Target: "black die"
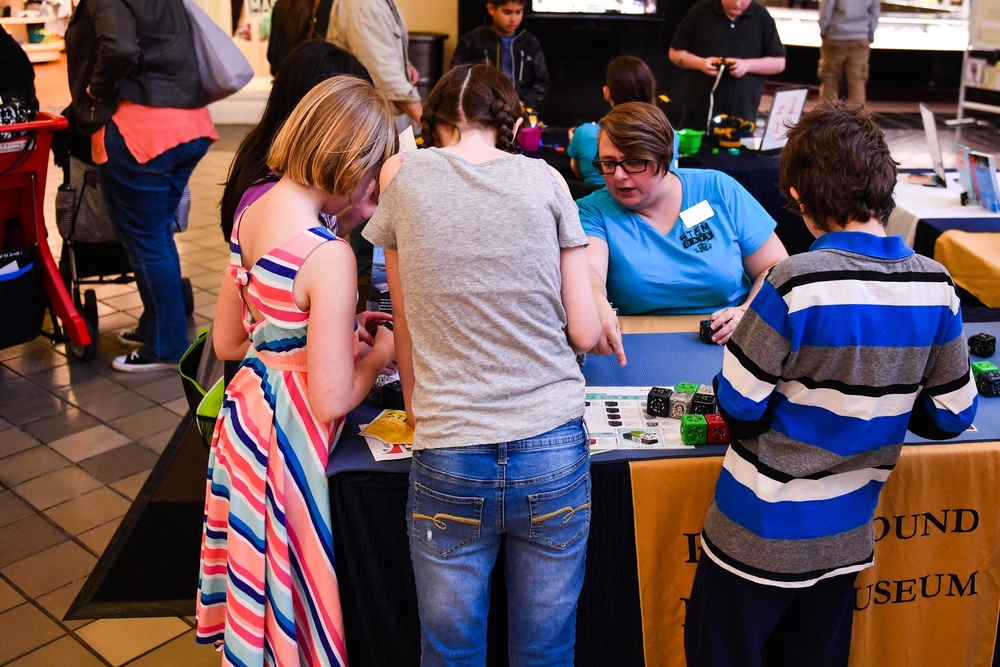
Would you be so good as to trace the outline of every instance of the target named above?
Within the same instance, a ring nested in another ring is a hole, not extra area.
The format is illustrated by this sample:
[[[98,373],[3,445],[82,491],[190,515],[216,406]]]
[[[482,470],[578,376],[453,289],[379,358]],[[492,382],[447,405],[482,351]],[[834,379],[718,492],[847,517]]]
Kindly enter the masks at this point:
[[[985,333],[977,333],[969,338],[969,345],[971,354],[980,357],[988,357],[993,355],[996,350],[996,337]]]
[[[711,320],[700,320],[699,335],[700,339],[703,343],[715,345],[715,343],[712,338],[714,331],[711,327]]]
[[[653,416],[668,417],[670,414],[670,398],[673,393],[672,389],[660,387],[652,387],[648,393],[646,411],[648,415]]]
[[[994,372],[986,372],[980,373],[976,380],[977,389],[981,395],[988,397],[1000,397],[1000,373]]]

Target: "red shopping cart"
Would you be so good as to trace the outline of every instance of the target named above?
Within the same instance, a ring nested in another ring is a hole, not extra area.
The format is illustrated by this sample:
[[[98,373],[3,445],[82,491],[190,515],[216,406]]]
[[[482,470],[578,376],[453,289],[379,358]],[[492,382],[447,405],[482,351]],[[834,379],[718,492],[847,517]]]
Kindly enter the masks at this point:
[[[96,302],[92,303],[93,317],[82,317],[72,299],[49,248],[44,216],[45,189],[53,132],[67,128],[66,118],[42,112],[31,122],[3,126],[2,131],[14,137],[0,143],[0,303],[4,304],[3,316],[7,322],[0,326],[0,348],[28,341],[43,333],[43,311],[48,308],[52,326],[52,332],[44,332],[54,345],[65,343],[73,356],[88,361],[97,351],[97,330],[89,321],[96,322]]]

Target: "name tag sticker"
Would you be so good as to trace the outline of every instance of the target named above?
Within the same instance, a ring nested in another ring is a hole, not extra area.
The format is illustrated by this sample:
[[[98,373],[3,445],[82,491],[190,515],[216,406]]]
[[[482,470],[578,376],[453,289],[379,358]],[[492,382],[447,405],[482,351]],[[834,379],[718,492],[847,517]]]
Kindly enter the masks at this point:
[[[690,228],[706,220],[714,215],[714,211],[707,200],[704,200],[699,203],[685,210],[680,212],[680,217],[686,228]]]

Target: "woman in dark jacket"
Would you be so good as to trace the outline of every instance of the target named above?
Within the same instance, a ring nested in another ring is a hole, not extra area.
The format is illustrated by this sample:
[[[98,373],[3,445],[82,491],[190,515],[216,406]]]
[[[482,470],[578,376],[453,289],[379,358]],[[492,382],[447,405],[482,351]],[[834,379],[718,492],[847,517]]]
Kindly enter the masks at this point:
[[[132,372],[174,368],[188,345],[179,260],[173,237],[173,217],[190,174],[217,135],[208,112],[198,70],[190,24],[182,0],[126,3],[122,0],[81,0],[71,19],[66,35],[68,74],[77,124],[81,132],[91,137],[91,147],[112,225],[130,260],[144,309],[135,330],[118,333],[119,341],[136,350],[116,358],[112,365],[116,370]]]

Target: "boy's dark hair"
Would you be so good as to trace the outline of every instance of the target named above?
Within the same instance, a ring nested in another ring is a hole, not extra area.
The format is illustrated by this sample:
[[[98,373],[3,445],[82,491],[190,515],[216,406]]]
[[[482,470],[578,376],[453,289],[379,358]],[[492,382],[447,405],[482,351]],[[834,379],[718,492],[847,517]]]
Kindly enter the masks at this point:
[[[613,104],[620,104],[630,102],[644,102],[656,105],[656,83],[655,78],[647,64],[640,58],[633,56],[621,56],[612,60],[607,67],[606,85],[608,89],[608,94]]]
[[[617,104],[599,122],[600,130],[621,152],[625,158],[650,160],[656,164],[656,171],[668,171],[673,158],[673,130],[664,112],[658,107],[652,104],[643,102],[630,102],[622,104]]]
[[[486,63],[460,65],[453,68],[442,77],[430,92],[421,117],[422,136],[430,147],[434,145],[436,128],[444,126],[457,127],[461,123],[495,128],[497,132],[497,149],[516,154],[513,131],[520,112],[520,106],[515,88],[509,79],[499,70]]]
[[[220,205],[221,213],[221,225],[226,241],[230,240],[238,205],[246,190],[255,183],[267,177],[270,172],[266,163],[267,154],[278,131],[298,103],[315,85],[328,78],[339,75],[351,75],[373,83],[367,69],[349,52],[325,40],[317,39],[303,42],[288,54],[276,75],[260,121],[244,138],[233,158]]]
[[[528,0],[487,0],[486,4],[492,5],[495,8],[499,7],[503,5],[512,3],[521,5],[522,7],[526,7],[528,4]]]
[[[788,134],[788,142],[782,150],[780,165],[779,188],[787,200],[789,209],[809,216],[817,227],[828,232],[843,228],[849,221],[865,222],[874,217],[884,226],[895,206],[893,194],[897,176],[897,163],[893,160],[883,134],[863,105],[836,101],[823,104],[804,114]],[[792,187],[797,191],[798,201],[789,194]]]

